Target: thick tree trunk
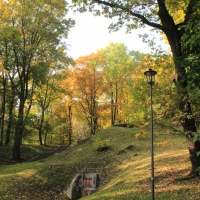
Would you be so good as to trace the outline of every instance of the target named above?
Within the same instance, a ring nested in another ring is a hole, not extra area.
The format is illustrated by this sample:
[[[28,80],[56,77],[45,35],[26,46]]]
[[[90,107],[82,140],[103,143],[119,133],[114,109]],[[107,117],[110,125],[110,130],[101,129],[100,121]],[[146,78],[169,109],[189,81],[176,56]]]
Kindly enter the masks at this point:
[[[191,174],[195,175],[199,174],[197,172],[198,167],[200,167],[200,156],[197,156],[197,152],[200,151],[200,143],[199,141],[195,142],[192,142],[192,132],[196,132],[196,129],[195,120],[192,115],[192,111],[190,102],[188,101],[187,80],[186,72],[184,66],[182,66],[181,62],[183,58],[182,57],[181,39],[184,33],[184,28],[176,25],[173,19],[169,13],[165,5],[165,2],[161,0],[157,0],[159,9],[158,15],[159,15],[162,25],[162,31],[165,33],[171,48],[171,52],[172,52],[174,58],[175,70],[175,74],[174,81],[176,85],[179,97],[179,108],[182,113],[181,121],[187,140],[190,140],[189,144],[188,142],[188,147],[190,156],[191,166]],[[191,15],[191,4],[188,5],[187,15],[185,23],[187,23],[187,18],[188,20],[190,13]]]
[[[193,121],[195,120],[185,120],[184,128],[188,128],[187,129],[187,130],[185,129],[186,137],[188,142],[189,156],[192,166],[192,168],[190,174],[193,175],[197,175],[198,177],[199,173],[197,170],[200,166],[200,156],[197,156],[197,152],[200,151],[200,143],[199,141],[193,142],[193,136],[191,132],[197,132],[196,131],[196,127],[193,127],[192,129],[192,124],[196,123]],[[191,130],[188,130],[189,129]],[[193,128],[193,131],[192,130]]]
[[[15,134],[13,150],[13,160],[17,161],[21,161],[21,154],[20,150],[21,148],[22,140],[24,129],[24,104],[25,102],[23,94],[21,94],[20,103],[18,113],[18,117],[16,126],[15,130]]]
[[[200,168],[200,156],[197,156],[197,152],[200,151],[200,142],[198,141],[194,142],[192,132],[197,132],[195,120],[192,115],[192,111],[190,103],[186,101],[185,99],[188,99],[185,97],[183,97],[184,100],[181,100],[180,99],[179,106],[180,110],[182,111],[183,115],[181,118],[181,121],[186,138],[188,142],[189,157],[191,162],[191,170],[190,174],[193,175],[199,175],[198,171],[197,170],[199,166]]]
[[[192,139],[193,137],[192,132],[197,132],[195,121],[195,120],[192,114],[192,110],[191,105],[188,98],[187,83],[187,79],[185,69],[181,64],[182,55],[181,48],[181,37],[177,30],[175,34],[169,33],[171,34],[166,34],[168,38],[172,51],[174,59],[175,67],[175,76],[174,81],[176,85],[178,93],[179,99],[179,109],[182,113],[182,115],[180,119],[186,136],[186,138],[188,141],[189,156],[191,163],[191,170],[190,174],[193,175],[200,175],[197,171],[198,167],[200,167],[200,156],[197,156],[197,152],[200,151],[200,141],[193,142]]]
[[[16,161],[20,161],[21,159],[21,150],[20,152],[21,146],[20,148],[21,144],[19,142],[15,141],[14,143],[13,152],[13,160]]]
[[[186,87],[187,83],[184,79],[183,81],[180,77],[182,76],[177,76],[176,83],[179,96],[179,108],[182,113],[182,115],[180,119],[185,133],[186,138],[188,141],[189,156],[191,163],[191,173],[189,174],[195,175],[199,175],[199,173],[197,171],[198,167],[200,167],[200,156],[197,156],[197,152],[200,151],[200,141],[193,142],[192,140],[193,138],[192,132],[197,132],[195,120],[192,114],[192,111],[190,102],[188,100],[188,94],[187,89]],[[184,73],[183,71],[182,75]],[[184,84],[181,83],[185,82],[184,83]]]
[[[23,132],[23,122],[22,124],[21,119],[19,119],[15,130],[15,136],[13,150],[13,160],[15,161],[19,161],[17,162],[21,161],[21,147]]]

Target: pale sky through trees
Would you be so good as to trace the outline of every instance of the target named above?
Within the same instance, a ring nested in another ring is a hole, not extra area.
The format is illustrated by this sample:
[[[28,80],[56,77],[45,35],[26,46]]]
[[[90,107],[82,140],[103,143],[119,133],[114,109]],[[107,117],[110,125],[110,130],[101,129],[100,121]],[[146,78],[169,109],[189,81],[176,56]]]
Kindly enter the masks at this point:
[[[69,34],[68,41],[70,45],[69,48],[68,55],[75,59],[81,56],[90,55],[88,54],[94,53],[101,48],[105,48],[111,42],[119,43],[123,43],[127,46],[129,50],[138,50],[145,53],[150,53],[151,50],[148,44],[142,42],[141,38],[137,35],[145,33],[143,29],[135,30],[130,34],[126,34],[125,26],[121,31],[109,33],[108,27],[112,20],[107,18],[102,17],[96,17],[89,13],[75,13],[69,12],[68,17],[75,19],[76,23],[74,27],[71,30]],[[163,49],[167,49],[168,46],[163,43],[165,42],[160,42],[158,38],[158,43],[162,45]],[[157,39],[159,36],[157,33]],[[154,37],[156,34],[154,32]]]

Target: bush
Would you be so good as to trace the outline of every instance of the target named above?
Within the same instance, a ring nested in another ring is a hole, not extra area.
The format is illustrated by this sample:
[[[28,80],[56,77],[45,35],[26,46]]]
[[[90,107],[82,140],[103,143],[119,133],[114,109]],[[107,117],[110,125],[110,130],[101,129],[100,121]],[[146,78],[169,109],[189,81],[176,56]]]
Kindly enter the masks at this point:
[[[135,136],[136,138],[140,140],[141,139],[146,139],[147,137],[147,132],[143,131],[140,131],[140,133],[136,133]]]
[[[104,139],[96,138],[94,141],[94,148],[95,150],[100,152],[104,152],[110,149],[111,148],[110,141],[109,139]]]

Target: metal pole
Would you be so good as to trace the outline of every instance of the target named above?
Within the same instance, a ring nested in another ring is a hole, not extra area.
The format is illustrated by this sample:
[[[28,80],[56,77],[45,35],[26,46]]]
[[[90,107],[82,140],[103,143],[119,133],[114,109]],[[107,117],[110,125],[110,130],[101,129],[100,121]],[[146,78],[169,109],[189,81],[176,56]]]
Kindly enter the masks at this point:
[[[152,85],[154,84],[150,83],[150,116],[151,120],[150,118],[151,134],[151,200],[155,200],[154,193],[154,153],[153,138],[153,115],[152,100]]]

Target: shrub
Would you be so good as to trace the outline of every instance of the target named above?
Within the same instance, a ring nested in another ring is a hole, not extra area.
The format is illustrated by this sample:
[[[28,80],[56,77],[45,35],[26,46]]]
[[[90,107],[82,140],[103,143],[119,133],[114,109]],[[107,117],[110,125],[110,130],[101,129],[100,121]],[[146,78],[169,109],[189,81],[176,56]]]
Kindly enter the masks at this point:
[[[94,141],[94,148],[95,150],[100,152],[104,152],[110,149],[111,148],[110,141],[109,139],[104,139],[96,138]]]
[[[137,139],[143,139],[147,138],[147,132],[143,131],[140,131],[140,133],[136,133],[135,136]]]

